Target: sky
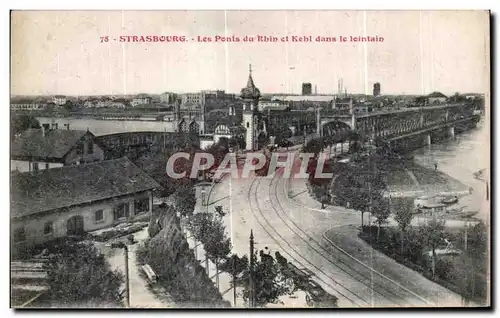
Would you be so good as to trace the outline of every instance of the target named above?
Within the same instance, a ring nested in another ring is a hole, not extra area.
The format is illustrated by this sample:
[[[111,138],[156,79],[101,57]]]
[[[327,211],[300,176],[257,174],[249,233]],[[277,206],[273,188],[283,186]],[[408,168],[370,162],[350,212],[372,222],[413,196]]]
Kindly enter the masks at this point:
[[[484,11],[13,11],[11,17],[11,95],[107,95],[172,92],[192,92],[207,89],[221,89],[237,94],[246,84],[250,63],[255,84],[264,93],[300,93],[302,82],[310,82],[320,94],[336,93],[340,77],[349,93],[371,93],[375,82],[381,83],[382,94],[427,94],[437,90],[447,94],[473,92],[489,92],[489,13]],[[325,36],[334,37],[345,36],[376,36],[385,38],[383,42],[361,43],[307,43],[285,42],[262,43],[252,42],[201,43],[196,41],[197,36],[238,36],[239,37],[260,35],[275,36]],[[170,35],[187,36],[188,43],[122,43],[118,41],[100,42],[103,36],[118,40],[122,35]]]

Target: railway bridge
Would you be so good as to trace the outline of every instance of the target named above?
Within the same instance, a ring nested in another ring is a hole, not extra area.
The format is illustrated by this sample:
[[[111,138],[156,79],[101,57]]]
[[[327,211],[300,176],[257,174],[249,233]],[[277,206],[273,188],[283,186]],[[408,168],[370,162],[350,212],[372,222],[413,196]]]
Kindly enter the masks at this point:
[[[326,112],[317,112],[317,131],[322,139],[328,144],[343,143],[349,141],[355,136],[362,142],[374,141],[378,144],[384,143],[396,149],[406,149],[410,147],[421,146],[423,142],[428,145],[445,137],[454,137],[454,135],[475,127],[480,118],[480,114],[474,109],[473,105],[463,103],[459,104],[449,104],[437,106],[406,108],[396,110],[382,111],[360,114],[333,114]]]
[[[146,153],[155,153],[167,150],[177,151],[191,145],[199,147],[200,141],[198,135],[193,133],[175,132],[155,132],[148,131],[144,132],[128,132],[96,136],[96,142],[103,146],[105,158],[108,159],[120,158],[124,156],[131,158],[135,158]]]

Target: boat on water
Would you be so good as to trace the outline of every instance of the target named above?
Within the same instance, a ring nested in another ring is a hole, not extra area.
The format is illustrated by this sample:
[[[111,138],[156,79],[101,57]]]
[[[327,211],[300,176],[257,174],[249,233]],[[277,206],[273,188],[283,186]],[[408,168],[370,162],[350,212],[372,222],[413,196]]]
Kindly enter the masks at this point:
[[[440,198],[440,202],[444,204],[453,204],[458,202],[458,197],[456,196],[452,197],[444,197]]]
[[[475,211],[465,210],[466,206],[459,206],[459,200],[457,196],[451,196],[435,195],[433,196],[422,196],[415,199],[414,203],[416,210],[425,215],[434,216],[452,216],[456,217],[465,218],[470,217],[478,213],[480,211]]]

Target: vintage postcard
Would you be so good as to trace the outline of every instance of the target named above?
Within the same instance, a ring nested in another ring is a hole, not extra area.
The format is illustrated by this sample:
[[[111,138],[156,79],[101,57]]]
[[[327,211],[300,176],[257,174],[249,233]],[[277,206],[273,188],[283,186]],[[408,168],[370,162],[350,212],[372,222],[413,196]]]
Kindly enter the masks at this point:
[[[13,308],[309,308],[491,307],[490,220],[490,11],[482,11],[56,11],[15,11],[11,12],[10,181],[10,303]]]

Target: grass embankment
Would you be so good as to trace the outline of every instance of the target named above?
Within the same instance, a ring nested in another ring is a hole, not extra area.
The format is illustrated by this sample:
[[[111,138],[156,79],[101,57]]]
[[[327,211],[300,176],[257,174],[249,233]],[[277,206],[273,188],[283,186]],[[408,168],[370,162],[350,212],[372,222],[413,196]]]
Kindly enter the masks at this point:
[[[450,243],[451,249],[459,252],[446,255],[437,255],[434,276],[432,272],[432,260],[429,254],[430,248],[425,245],[426,238],[420,228],[410,228],[405,234],[403,240],[403,250],[401,246],[401,233],[399,229],[394,227],[382,227],[377,238],[377,227],[367,227],[357,235],[374,248],[402,264],[420,273],[429,279],[434,281],[458,294],[466,295],[468,299],[480,304],[485,304],[487,297],[487,276],[488,260],[486,242],[486,229],[482,223],[468,229],[467,249],[465,253],[464,229],[445,229],[444,235]],[[442,245],[439,249],[446,249]]]

